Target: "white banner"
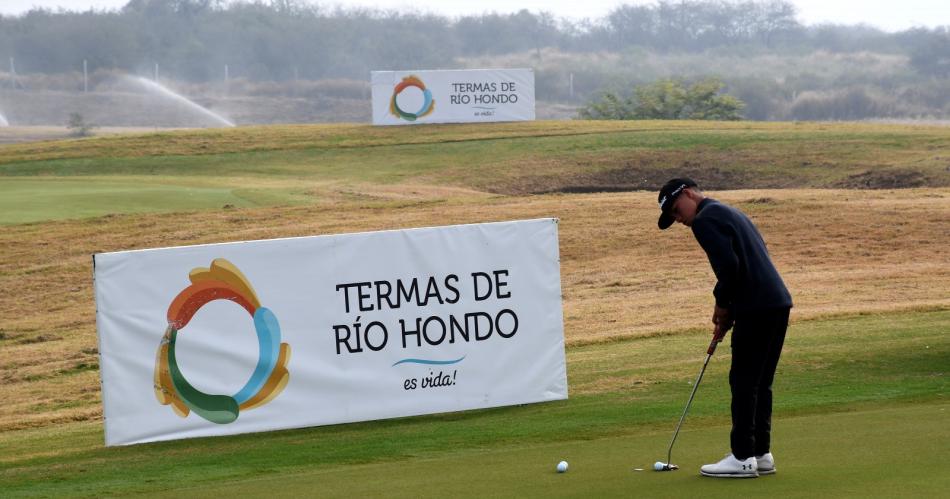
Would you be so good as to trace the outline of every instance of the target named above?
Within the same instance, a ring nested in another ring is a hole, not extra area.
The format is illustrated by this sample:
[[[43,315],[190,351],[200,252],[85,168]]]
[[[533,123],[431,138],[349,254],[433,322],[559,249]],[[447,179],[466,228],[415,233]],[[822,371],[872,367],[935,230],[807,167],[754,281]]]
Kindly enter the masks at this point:
[[[567,399],[557,226],[555,219],[534,220],[129,251],[93,255],[106,446],[203,436],[224,435]]]
[[[461,123],[535,120],[535,90],[533,69],[506,69],[499,70],[384,71],[371,72],[373,125],[391,125],[433,123]]]

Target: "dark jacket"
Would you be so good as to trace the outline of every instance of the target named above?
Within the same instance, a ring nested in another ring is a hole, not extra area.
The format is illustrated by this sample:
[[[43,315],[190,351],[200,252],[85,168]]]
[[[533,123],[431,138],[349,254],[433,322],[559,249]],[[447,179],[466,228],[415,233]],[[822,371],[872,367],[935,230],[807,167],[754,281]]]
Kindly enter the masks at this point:
[[[693,234],[706,253],[718,281],[713,292],[717,306],[736,312],[792,307],[791,296],[769,257],[764,240],[750,219],[737,209],[708,198],[700,202],[697,214],[692,223]]]

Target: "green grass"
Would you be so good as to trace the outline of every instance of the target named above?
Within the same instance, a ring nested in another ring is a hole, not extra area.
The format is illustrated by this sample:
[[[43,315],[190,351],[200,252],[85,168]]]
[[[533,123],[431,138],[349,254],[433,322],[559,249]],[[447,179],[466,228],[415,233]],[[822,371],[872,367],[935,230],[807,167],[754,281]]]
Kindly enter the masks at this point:
[[[711,483],[696,477],[695,468],[728,450],[728,347],[724,344],[711,363],[673,457],[685,470],[668,474],[631,471],[665,458],[666,444],[703,359],[707,334],[698,332],[579,347],[567,351],[571,399],[551,403],[229,437],[197,439],[104,449],[100,424],[85,423],[9,432],[0,435],[0,478],[5,496],[122,495],[134,493],[224,495],[239,492],[253,495],[408,496],[623,496],[635,491],[651,496],[734,495],[744,491],[806,497],[837,495],[890,497],[899,492],[928,497],[946,490],[948,477],[931,466],[950,458],[945,442],[950,435],[947,370],[950,365],[950,310],[842,317],[797,323],[791,327],[776,382],[775,448],[781,474],[748,483]],[[569,459],[573,468],[567,475],[555,475],[552,468],[559,459]]]
[[[247,185],[240,179],[229,179],[216,182],[212,179],[183,180],[171,177],[108,177],[33,176],[29,177],[4,178],[0,183],[0,224],[15,224],[49,220],[97,217],[109,214],[158,213],[219,209],[225,206],[244,207],[299,204],[311,200],[300,188],[291,186],[265,187],[258,184]]]
[[[274,468],[255,477],[226,483],[205,483],[182,489],[160,490],[148,494],[163,497],[179,497],[183,494],[210,497],[245,495],[258,498],[271,495],[333,497],[733,497],[744,494],[766,497],[935,497],[950,488],[950,477],[930,465],[950,455],[938,442],[950,438],[950,404],[922,404],[893,408],[782,419],[775,432],[788,438],[776,449],[778,474],[753,480],[719,480],[699,477],[697,471],[702,464],[719,459],[729,428],[720,424],[688,429],[680,434],[672,461],[682,467],[680,471],[660,473],[650,471],[653,461],[665,461],[670,432],[656,432],[592,440],[556,441],[544,444],[475,449],[439,456],[421,456],[390,462],[308,469],[288,474]],[[569,460],[570,468],[566,474],[555,474],[554,465],[561,459]],[[846,449],[846,452],[826,452],[826,448]]]
[[[220,208],[224,205],[247,206],[251,203],[233,194],[231,189],[180,186],[151,183],[147,185],[135,180],[121,181],[101,180],[87,181],[59,178],[41,179],[30,178],[26,179],[5,179],[0,185],[0,203],[5,206],[0,211],[0,223],[22,223],[40,220],[93,217],[113,213],[167,212],[199,209]]]
[[[640,122],[540,122],[536,123],[465,126],[374,127],[349,125],[302,127],[269,127],[175,132],[126,137],[120,136],[0,147],[0,224],[95,216],[105,213],[161,212],[170,210],[208,210],[231,204],[236,206],[297,204],[321,199],[319,192],[368,184],[422,183],[503,192],[522,192],[540,184],[569,185],[606,171],[629,169],[629,183],[650,186],[673,168],[732,187],[831,187],[867,172],[883,175],[911,173],[917,185],[950,185],[950,174],[941,158],[950,152],[950,128],[839,124]],[[114,178],[114,182],[104,187],[104,179]],[[307,188],[319,195],[304,195]]]

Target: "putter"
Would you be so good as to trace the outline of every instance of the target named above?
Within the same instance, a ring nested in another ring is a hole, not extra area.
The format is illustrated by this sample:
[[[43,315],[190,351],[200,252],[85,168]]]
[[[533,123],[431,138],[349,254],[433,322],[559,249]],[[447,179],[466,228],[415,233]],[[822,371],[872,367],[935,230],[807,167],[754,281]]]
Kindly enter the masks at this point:
[[[684,421],[707,366],[719,342],[721,342],[723,337],[728,330],[714,336],[707,350],[707,355],[701,370],[694,384],[686,406],[680,418],[668,449],[667,461],[662,463],[658,462],[654,467],[655,471],[670,471],[680,469],[677,465],[671,463],[671,452],[681,427]]]

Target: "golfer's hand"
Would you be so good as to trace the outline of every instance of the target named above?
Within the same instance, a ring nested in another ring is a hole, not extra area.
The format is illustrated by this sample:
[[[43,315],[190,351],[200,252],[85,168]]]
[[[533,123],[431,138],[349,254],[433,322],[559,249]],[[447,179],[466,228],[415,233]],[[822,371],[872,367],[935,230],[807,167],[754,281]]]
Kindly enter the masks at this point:
[[[732,327],[734,322],[729,310],[721,307],[715,306],[712,321],[715,325],[714,330],[714,339],[721,340]]]

